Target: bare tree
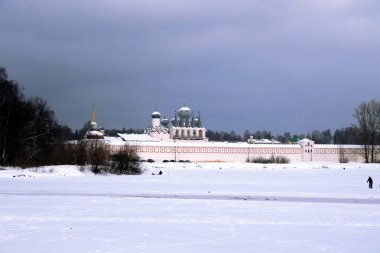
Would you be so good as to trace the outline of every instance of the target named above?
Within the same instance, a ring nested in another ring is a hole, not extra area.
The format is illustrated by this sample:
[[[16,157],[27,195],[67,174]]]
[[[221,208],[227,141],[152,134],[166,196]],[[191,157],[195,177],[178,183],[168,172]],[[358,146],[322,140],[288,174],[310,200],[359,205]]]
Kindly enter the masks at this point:
[[[102,172],[102,167],[109,165],[107,164],[109,157],[109,149],[107,149],[104,143],[104,142],[97,140],[92,140],[86,143],[87,155],[87,161],[91,164],[92,170],[94,173],[98,173]]]
[[[112,165],[110,169],[110,172],[116,174],[141,174],[142,172],[139,161],[140,159],[134,147],[133,146],[125,145],[118,152],[113,155],[112,156]]]
[[[360,135],[360,139],[362,146],[363,144],[365,163],[372,162],[376,162],[376,147],[378,144],[378,138],[377,138],[380,128],[380,102],[373,100],[366,102],[362,102],[355,110],[354,116],[358,122],[358,127]]]

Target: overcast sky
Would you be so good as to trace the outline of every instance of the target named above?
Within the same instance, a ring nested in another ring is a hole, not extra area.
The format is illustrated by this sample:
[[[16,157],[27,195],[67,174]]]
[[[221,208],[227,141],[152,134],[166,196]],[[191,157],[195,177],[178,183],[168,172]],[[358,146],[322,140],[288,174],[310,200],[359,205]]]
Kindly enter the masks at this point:
[[[151,123],[150,115],[156,108],[170,119],[184,103],[196,112],[200,111],[206,129],[243,131],[269,130],[276,134],[285,132],[306,133],[316,129],[334,129],[349,126],[355,122],[352,116],[355,107],[362,101],[380,98],[380,0],[239,0],[235,1],[211,0],[80,0],[0,0],[0,66],[6,67],[10,79],[17,80],[27,96],[40,96],[46,99],[59,121],[75,129],[80,129],[85,121],[90,120],[92,104],[96,104],[98,125],[107,128],[144,128]]]

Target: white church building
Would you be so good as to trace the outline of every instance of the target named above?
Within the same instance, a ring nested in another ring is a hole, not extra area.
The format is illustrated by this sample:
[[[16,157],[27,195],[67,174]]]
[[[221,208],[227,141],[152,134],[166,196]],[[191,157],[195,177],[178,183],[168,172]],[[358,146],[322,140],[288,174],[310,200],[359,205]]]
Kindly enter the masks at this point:
[[[195,116],[190,108],[183,106],[175,114],[171,121],[171,125],[169,128],[169,120],[165,117],[161,118],[161,114],[157,111],[153,112],[151,116],[152,120],[151,126],[149,126],[144,133],[160,141],[169,142],[207,142],[208,140],[206,137],[206,129],[202,125],[200,114],[196,117]],[[128,136],[123,135],[125,139],[128,140]]]

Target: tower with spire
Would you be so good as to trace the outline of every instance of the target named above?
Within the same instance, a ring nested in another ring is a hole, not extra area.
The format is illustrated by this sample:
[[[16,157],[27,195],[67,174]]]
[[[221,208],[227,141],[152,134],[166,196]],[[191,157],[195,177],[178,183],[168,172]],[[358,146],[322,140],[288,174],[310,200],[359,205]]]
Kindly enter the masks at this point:
[[[96,116],[95,105],[96,104],[93,104],[92,111],[91,121],[90,124],[90,128],[86,133],[84,137],[85,139],[90,140],[103,140],[104,138],[104,134],[100,131],[97,130]]]

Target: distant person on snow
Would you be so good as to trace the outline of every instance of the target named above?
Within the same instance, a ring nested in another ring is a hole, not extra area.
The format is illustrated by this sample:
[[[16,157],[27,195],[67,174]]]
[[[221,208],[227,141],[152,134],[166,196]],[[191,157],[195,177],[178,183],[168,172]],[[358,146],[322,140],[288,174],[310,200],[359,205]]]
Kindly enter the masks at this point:
[[[162,171],[160,170],[158,174],[158,175],[162,175]]]
[[[373,186],[373,181],[371,177],[369,175],[368,181],[367,179],[367,183],[369,183],[369,188],[372,189],[373,188],[372,184]]]

